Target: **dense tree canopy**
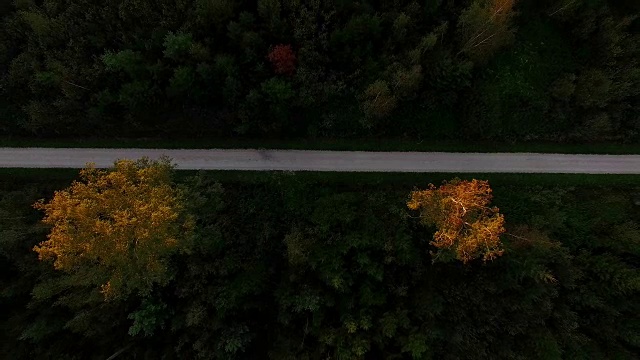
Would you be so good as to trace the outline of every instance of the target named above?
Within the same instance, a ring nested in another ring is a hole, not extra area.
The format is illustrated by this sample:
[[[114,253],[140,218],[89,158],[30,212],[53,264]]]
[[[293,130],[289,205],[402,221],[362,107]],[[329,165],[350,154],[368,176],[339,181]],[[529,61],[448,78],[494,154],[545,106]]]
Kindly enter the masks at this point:
[[[358,359],[637,359],[640,353],[638,338],[640,306],[640,209],[633,200],[640,190],[637,186],[574,186],[536,185],[531,176],[518,184],[492,177],[492,204],[500,208],[509,235],[501,240],[502,255],[491,261],[433,261],[438,248],[430,241],[438,229],[425,227],[405,203],[412,187],[426,179],[414,175],[410,181],[387,180],[358,175],[358,185],[351,174],[333,180],[322,174],[179,175],[184,211],[192,215],[191,251],[175,253],[166,258],[172,277],[166,282],[158,282],[150,291],[106,300],[93,281],[83,281],[77,273],[55,270],[51,263],[39,261],[32,247],[45,240],[49,228],[39,225],[42,214],[30,206],[37,198],[55,198],[53,189],[67,187],[69,180],[41,181],[2,178],[0,192],[0,319],[0,352],[14,359],[105,359],[120,352],[119,358],[158,359],[318,359],[335,358]],[[483,181],[462,181],[445,184],[444,190],[468,200],[487,201],[488,189]],[[447,213],[456,209],[445,200]]]
[[[582,141],[637,141],[640,121],[635,111],[640,93],[640,35],[639,8],[634,1],[606,0],[569,0],[341,1],[337,2],[266,0],[244,2],[235,0],[128,0],[110,1],[64,0],[4,1],[0,8],[0,133],[4,135],[49,136],[171,136],[334,137],[377,136],[409,138]]]

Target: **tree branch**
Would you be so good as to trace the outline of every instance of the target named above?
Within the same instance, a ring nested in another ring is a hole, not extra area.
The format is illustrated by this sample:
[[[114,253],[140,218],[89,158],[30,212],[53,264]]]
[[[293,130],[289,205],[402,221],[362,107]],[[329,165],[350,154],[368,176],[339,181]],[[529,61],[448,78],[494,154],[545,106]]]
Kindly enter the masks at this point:
[[[548,15],[551,16],[552,16],[561,11],[562,11],[572,5],[577,1],[575,0],[573,0],[571,1],[565,5],[561,7],[552,13]]]
[[[69,81],[65,80],[63,81],[68,84],[85,90],[90,91],[91,91],[90,89],[73,83]]]
[[[112,360],[119,356],[119,355],[133,346],[133,343],[130,343],[130,344],[124,347],[117,351],[112,355],[108,358],[105,360]]]

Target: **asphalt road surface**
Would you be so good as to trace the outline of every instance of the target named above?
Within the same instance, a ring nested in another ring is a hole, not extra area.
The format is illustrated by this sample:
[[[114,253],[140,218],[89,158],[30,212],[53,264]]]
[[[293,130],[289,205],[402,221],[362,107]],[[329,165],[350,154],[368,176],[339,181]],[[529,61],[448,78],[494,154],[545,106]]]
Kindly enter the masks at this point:
[[[152,149],[31,148],[30,148],[0,148],[0,168],[82,168],[89,162],[93,162],[98,167],[110,167],[116,159],[136,159],[144,156],[154,159],[164,156],[171,157],[178,169],[191,170],[255,170],[262,171],[275,170],[292,171],[381,172],[436,172],[459,173],[574,173],[597,174],[640,174],[640,155],[579,155],[523,153],[446,153],[424,152],[360,152],[338,151],[274,150],[242,150]]]

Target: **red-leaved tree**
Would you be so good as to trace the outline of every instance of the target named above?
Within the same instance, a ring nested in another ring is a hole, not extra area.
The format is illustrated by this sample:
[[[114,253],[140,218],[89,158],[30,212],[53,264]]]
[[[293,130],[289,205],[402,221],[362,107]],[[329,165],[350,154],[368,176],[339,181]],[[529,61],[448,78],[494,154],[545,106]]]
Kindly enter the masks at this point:
[[[272,63],[274,70],[276,74],[280,74],[291,75],[295,70],[295,66],[296,58],[295,54],[290,45],[284,45],[280,44],[273,47],[268,55],[268,60]]]

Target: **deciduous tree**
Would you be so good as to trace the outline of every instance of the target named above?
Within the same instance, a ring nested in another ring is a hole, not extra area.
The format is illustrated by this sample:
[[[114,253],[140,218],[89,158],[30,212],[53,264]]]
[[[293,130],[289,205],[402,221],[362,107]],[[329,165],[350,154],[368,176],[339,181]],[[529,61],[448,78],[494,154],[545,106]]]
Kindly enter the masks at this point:
[[[501,47],[507,44],[513,40],[513,34],[515,30],[512,26],[512,19],[514,14],[513,10],[516,0],[475,0],[469,7],[464,10],[460,16],[458,24],[458,29],[461,45],[460,53],[465,53],[473,59],[477,61],[484,61],[492,55]]]
[[[382,80],[378,80],[368,86],[362,95],[362,109],[365,115],[363,126],[370,128],[376,125],[370,120],[375,119],[380,119],[389,116],[395,108],[397,103],[397,99],[392,93],[386,81]]]
[[[280,74],[291,75],[295,71],[295,67],[296,57],[290,45],[276,45],[270,52],[268,56],[269,61],[271,62],[275,73]]]
[[[73,182],[69,188],[57,192],[49,202],[39,201],[33,206],[45,212],[44,223],[52,226],[48,239],[34,248],[41,260],[53,259],[56,269],[75,274],[81,273],[92,279],[101,289],[106,298],[123,297],[131,293],[145,294],[150,292],[154,284],[166,282],[170,277],[166,261],[169,255],[185,247],[185,234],[192,226],[183,212],[180,196],[171,183],[171,165],[168,159],[157,161],[142,159],[137,161],[118,160],[112,170],[102,170],[89,166],[80,172],[80,180]]]
[[[492,190],[487,181],[475,180],[470,181],[455,179],[437,188],[432,184],[425,190],[416,190],[411,193],[411,197],[407,205],[412,210],[418,210],[423,223],[427,225],[434,225],[437,229],[433,237],[431,244],[442,250],[452,251],[456,258],[465,263],[480,257],[484,260],[492,260],[503,254],[500,237],[505,232],[504,225],[504,218],[497,207],[488,207],[492,197]]]
[[[188,55],[190,50],[194,43],[193,39],[191,34],[178,32],[178,33],[169,32],[166,36],[163,44],[165,48],[164,53],[163,51],[165,57],[175,60],[179,60],[183,58]]]

